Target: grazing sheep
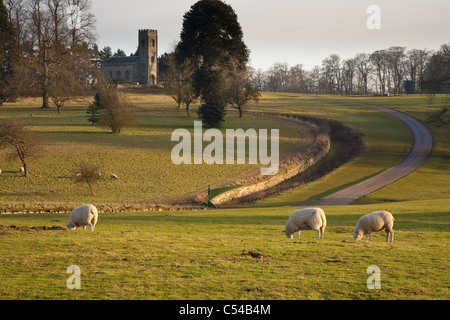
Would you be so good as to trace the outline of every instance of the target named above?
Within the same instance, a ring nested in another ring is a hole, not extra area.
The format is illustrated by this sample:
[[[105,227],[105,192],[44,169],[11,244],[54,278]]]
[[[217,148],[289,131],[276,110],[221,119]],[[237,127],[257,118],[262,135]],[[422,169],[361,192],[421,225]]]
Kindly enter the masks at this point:
[[[116,174],[111,174],[110,177],[112,179],[116,179],[117,181],[118,178]]]
[[[24,173],[25,171],[24,167],[20,167],[19,170],[19,172]]]
[[[77,229],[82,226],[84,230],[87,225],[88,225],[91,231],[94,231],[95,226],[98,220],[98,213],[97,208],[93,205],[84,205],[74,209],[71,213],[69,223],[65,226],[70,230]]]
[[[359,219],[355,227],[353,234],[354,238],[356,241],[361,239],[363,235],[366,235],[366,242],[368,236],[372,242],[371,232],[386,230],[386,241],[387,243],[390,235],[390,242],[394,241],[393,240],[394,232],[393,230],[394,218],[390,212],[384,211],[376,211],[371,213],[370,213],[363,216]]]
[[[326,226],[326,217],[324,211],[320,208],[307,208],[293,211],[290,215],[286,223],[285,229],[283,231],[289,239],[292,239],[294,232],[297,232],[297,238],[298,240],[301,231],[306,230],[315,230],[317,233],[317,239],[323,240],[323,236]]]

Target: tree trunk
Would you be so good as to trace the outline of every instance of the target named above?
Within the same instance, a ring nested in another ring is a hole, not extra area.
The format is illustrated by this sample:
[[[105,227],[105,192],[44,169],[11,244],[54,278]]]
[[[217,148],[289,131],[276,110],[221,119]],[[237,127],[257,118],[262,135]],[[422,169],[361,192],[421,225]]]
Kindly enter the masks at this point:
[[[42,82],[43,87],[42,90],[42,95],[43,101],[41,109],[42,108],[50,108],[49,103],[48,84],[49,86],[49,73],[47,59],[47,51],[46,47],[43,51],[43,62],[44,72]]]
[[[28,176],[28,168],[26,162],[23,162],[24,173],[24,177],[27,178]]]
[[[90,183],[88,181],[87,183],[88,185],[92,196],[94,196],[94,194]]]

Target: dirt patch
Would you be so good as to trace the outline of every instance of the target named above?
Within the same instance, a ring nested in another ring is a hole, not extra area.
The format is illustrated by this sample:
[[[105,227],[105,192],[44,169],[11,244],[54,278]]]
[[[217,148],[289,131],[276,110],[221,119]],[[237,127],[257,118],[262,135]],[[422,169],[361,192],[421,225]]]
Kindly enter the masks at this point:
[[[0,231],[39,231],[58,230],[66,230],[68,229],[62,226],[23,226],[9,225],[11,226],[0,225]]]
[[[270,256],[264,256],[262,253],[254,251],[248,251],[248,253],[245,249],[242,251],[242,255],[249,255],[254,258],[257,259],[270,258]]]

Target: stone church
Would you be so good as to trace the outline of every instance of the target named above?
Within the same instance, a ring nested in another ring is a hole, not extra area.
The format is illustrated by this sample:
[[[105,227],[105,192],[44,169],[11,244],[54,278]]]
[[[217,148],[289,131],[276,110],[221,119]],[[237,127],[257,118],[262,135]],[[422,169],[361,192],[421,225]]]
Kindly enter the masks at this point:
[[[101,63],[101,69],[104,75],[107,80],[120,79],[124,81],[124,83],[133,83],[153,85],[157,83],[158,79],[157,77],[158,73],[157,58],[158,54],[157,50],[158,46],[158,41],[157,30],[145,29],[141,29],[138,33],[138,56],[116,57],[111,57],[107,60]]]

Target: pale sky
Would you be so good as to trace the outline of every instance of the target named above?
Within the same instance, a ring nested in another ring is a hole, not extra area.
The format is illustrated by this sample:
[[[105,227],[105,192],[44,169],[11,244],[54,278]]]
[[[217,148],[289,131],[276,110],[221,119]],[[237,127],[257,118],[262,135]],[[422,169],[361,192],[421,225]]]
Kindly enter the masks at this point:
[[[251,50],[250,65],[256,69],[268,70],[275,62],[286,63],[290,66],[301,64],[310,71],[315,65],[321,65],[322,60],[332,54],[338,54],[343,59],[352,57],[358,53],[370,53],[379,49],[386,49],[391,46],[437,50],[443,43],[450,43],[450,0],[445,0],[226,0],[225,2],[233,7],[238,16],[238,20],[242,28],[246,45]],[[129,54],[136,51],[137,45],[138,29],[158,29],[159,55],[170,51],[173,43],[178,42],[184,15],[197,0],[93,0],[92,12],[97,18],[97,42],[100,49],[109,45],[114,52],[119,48]],[[369,30],[366,23],[371,14],[366,12],[369,5],[377,5],[381,11],[380,30]]]

